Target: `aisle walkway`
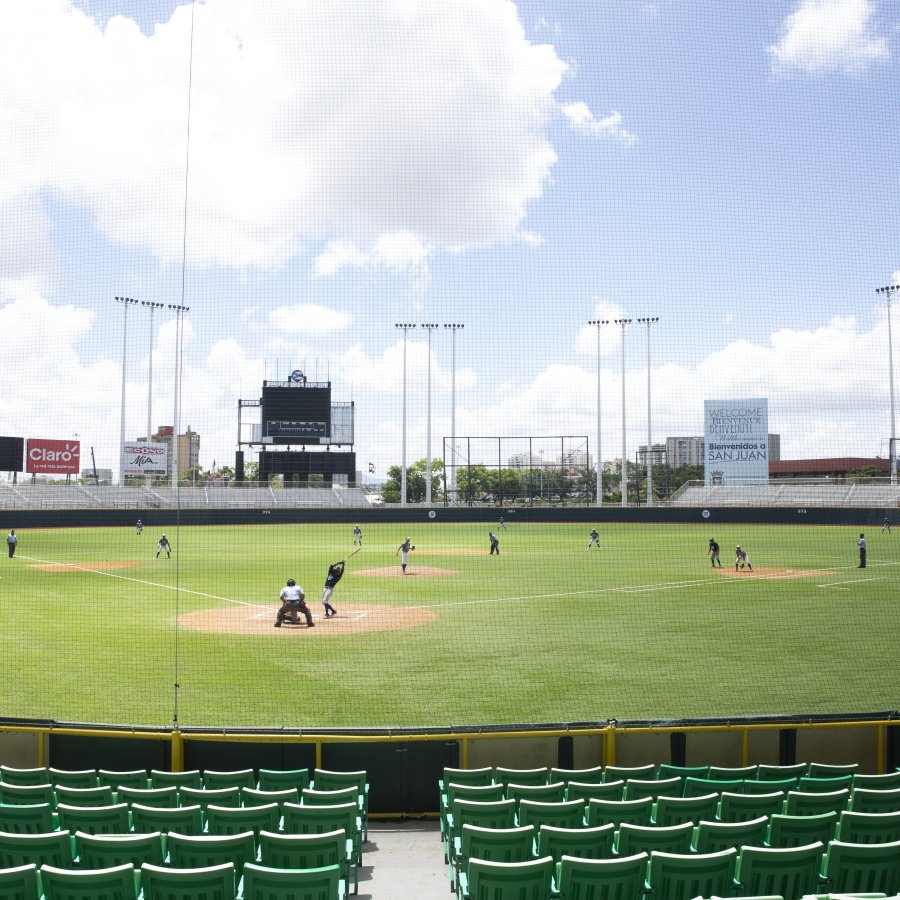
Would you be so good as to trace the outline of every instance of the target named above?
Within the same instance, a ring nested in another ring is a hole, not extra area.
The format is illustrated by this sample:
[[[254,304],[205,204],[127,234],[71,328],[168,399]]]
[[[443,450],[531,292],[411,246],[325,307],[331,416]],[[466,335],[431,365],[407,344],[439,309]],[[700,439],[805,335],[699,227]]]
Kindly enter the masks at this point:
[[[452,900],[449,878],[443,859],[438,822],[429,820],[405,822],[370,822],[369,841],[364,847],[363,864],[361,868],[358,900],[445,900]]]

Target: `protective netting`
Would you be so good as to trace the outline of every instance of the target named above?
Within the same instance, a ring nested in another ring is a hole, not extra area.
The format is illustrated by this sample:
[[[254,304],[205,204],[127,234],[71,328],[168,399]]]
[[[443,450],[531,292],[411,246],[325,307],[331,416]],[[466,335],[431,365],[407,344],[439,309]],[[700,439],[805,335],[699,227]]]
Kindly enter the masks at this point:
[[[404,2],[33,0],[0,6],[0,436],[0,527],[9,538],[0,580],[2,716],[116,723],[259,726],[403,726],[871,711],[897,708],[897,504],[891,310],[898,282],[896,44],[889,3],[791,0],[776,4]],[[289,577],[304,591],[314,630],[296,607],[273,629]],[[330,601],[334,617],[321,602],[330,565],[347,561]]]

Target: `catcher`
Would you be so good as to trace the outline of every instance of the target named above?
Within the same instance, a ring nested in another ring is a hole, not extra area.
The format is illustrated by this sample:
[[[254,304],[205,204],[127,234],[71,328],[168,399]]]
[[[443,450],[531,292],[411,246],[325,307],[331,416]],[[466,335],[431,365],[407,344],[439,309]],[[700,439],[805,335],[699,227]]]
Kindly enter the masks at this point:
[[[308,629],[314,627],[311,612],[305,603],[305,594],[302,587],[297,586],[294,578],[287,579],[286,587],[281,590],[280,597],[282,604],[278,611],[274,627],[281,627],[286,616],[290,615],[290,624],[299,624],[298,612],[304,612]]]
[[[400,553],[401,559],[401,566],[402,572],[405,576],[406,572],[409,552],[415,550],[415,546],[411,544],[411,537],[407,536],[404,541],[395,552],[395,556]]]

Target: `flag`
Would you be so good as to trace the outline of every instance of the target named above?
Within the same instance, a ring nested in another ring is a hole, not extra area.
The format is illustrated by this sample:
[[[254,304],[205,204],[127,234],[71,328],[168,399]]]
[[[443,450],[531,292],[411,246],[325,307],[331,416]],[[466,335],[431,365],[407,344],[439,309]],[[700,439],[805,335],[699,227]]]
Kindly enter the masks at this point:
[[[368,467],[369,473],[375,473],[375,465],[373,462],[369,462]]]

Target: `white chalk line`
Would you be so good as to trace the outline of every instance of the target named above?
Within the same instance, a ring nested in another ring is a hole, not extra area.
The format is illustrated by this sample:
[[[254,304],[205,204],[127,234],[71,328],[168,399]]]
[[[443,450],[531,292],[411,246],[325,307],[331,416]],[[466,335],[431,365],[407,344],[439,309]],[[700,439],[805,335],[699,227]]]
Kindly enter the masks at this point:
[[[855,579],[837,582],[822,584],[817,584],[816,587],[821,588],[832,588],[840,585],[860,583],[866,583],[878,580],[885,580],[885,576],[879,576],[881,577]],[[846,588],[839,588],[845,590],[850,590]]]
[[[238,600],[184,588],[178,586],[161,584],[92,568],[84,567],[69,563],[23,556],[22,558],[41,564],[52,565],[61,565],[74,570],[95,574],[152,587],[218,600],[229,603],[262,609],[271,610],[272,606]]]

